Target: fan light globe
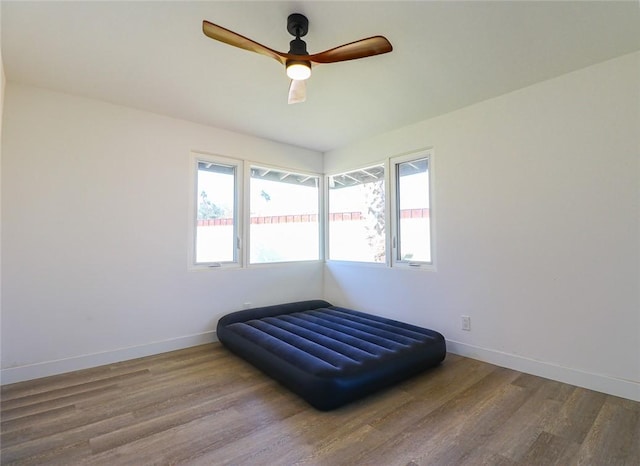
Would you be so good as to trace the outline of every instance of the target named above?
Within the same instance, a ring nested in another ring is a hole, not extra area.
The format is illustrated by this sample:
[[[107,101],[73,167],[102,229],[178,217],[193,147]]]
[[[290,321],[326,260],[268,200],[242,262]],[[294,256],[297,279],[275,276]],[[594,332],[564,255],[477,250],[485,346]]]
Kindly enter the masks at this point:
[[[309,65],[305,63],[292,63],[288,65],[286,69],[287,75],[290,79],[295,80],[304,80],[308,79],[311,75],[311,69]]]

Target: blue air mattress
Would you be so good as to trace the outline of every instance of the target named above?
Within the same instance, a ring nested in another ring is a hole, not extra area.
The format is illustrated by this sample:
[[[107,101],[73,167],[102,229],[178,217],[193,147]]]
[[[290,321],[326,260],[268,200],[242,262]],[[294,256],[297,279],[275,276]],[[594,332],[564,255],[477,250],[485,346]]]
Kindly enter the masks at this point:
[[[412,376],[438,364],[445,359],[446,350],[444,337],[438,332],[393,320],[335,306],[320,299],[244,310],[228,314],[220,319],[217,326],[217,337],[227,348],[282,384],[319,410],[331,410]]]

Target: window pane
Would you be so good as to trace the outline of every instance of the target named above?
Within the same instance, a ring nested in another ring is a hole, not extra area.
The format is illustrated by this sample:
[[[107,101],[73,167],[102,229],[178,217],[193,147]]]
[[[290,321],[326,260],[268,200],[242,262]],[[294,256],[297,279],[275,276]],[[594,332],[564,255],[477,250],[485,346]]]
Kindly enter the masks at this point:
[[[385,201],[384,168],[382,164],[372,167],[329,177],[329,258],[333,260],[340,260],[385,263]]]
[[[398,219],[398,236],[397,259],[402,261],[431,262],[430,235],[428,158],[396,164]]]
[[[196,263],[229,262],[236,262],[236,248],[235,215],[236,209],[235,194],[236,170],[235,166],[199,161],[197,177],[197,191],[198,195],[197,204],[196,253]]]
[[[257,263],[312,260],[319,260],[319,254],[319,177],[259,167],[252,167],[250,185],[250,263]]]

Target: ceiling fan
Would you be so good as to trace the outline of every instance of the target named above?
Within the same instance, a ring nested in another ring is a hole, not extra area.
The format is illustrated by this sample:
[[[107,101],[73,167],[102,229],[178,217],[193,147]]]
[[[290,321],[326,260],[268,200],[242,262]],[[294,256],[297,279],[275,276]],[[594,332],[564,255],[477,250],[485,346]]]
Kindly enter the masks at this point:
[[[289,104],[303,102],[306,98],[306,80],[310,77],[312,64],[326,64],[362,58],[387,53],[393,50],[391,43],[384,36],[375,36],[342,45],[322,52],[310,55],[307,51],[306,44],[302,39],[308,32],[308,19],[302,14],[295,13],[288,16],[287,31],[296,38],[290,42],[290,50],[286,53],[274,50],[239,34],[205,20],[203,22],[203,32],[208,37],[230,45],[270,57],[285,65],[288,77],[291,78],[288,100]]]

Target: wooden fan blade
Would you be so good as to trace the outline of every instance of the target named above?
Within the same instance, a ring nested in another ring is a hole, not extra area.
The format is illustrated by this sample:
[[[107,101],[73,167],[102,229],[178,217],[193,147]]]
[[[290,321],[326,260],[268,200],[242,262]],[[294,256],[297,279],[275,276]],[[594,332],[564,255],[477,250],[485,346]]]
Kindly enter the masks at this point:
[[[203,23],[203,33],[210,38],[236,47],[271,57],[278,61],[282,64],[286,64],[286,54],[274,50],[250,39],[220,26],[204,20]]]
[[[384,36],[375,36],[347,44],[315,54],[309,56],[307,59],[315,63],[331,63],[367,57],[390,52],[394,49],[391,44]]]
[[[288,103],[292,104],[304,102],[306,99],[306,80],[292,80],[290,84],[288,98]]]

